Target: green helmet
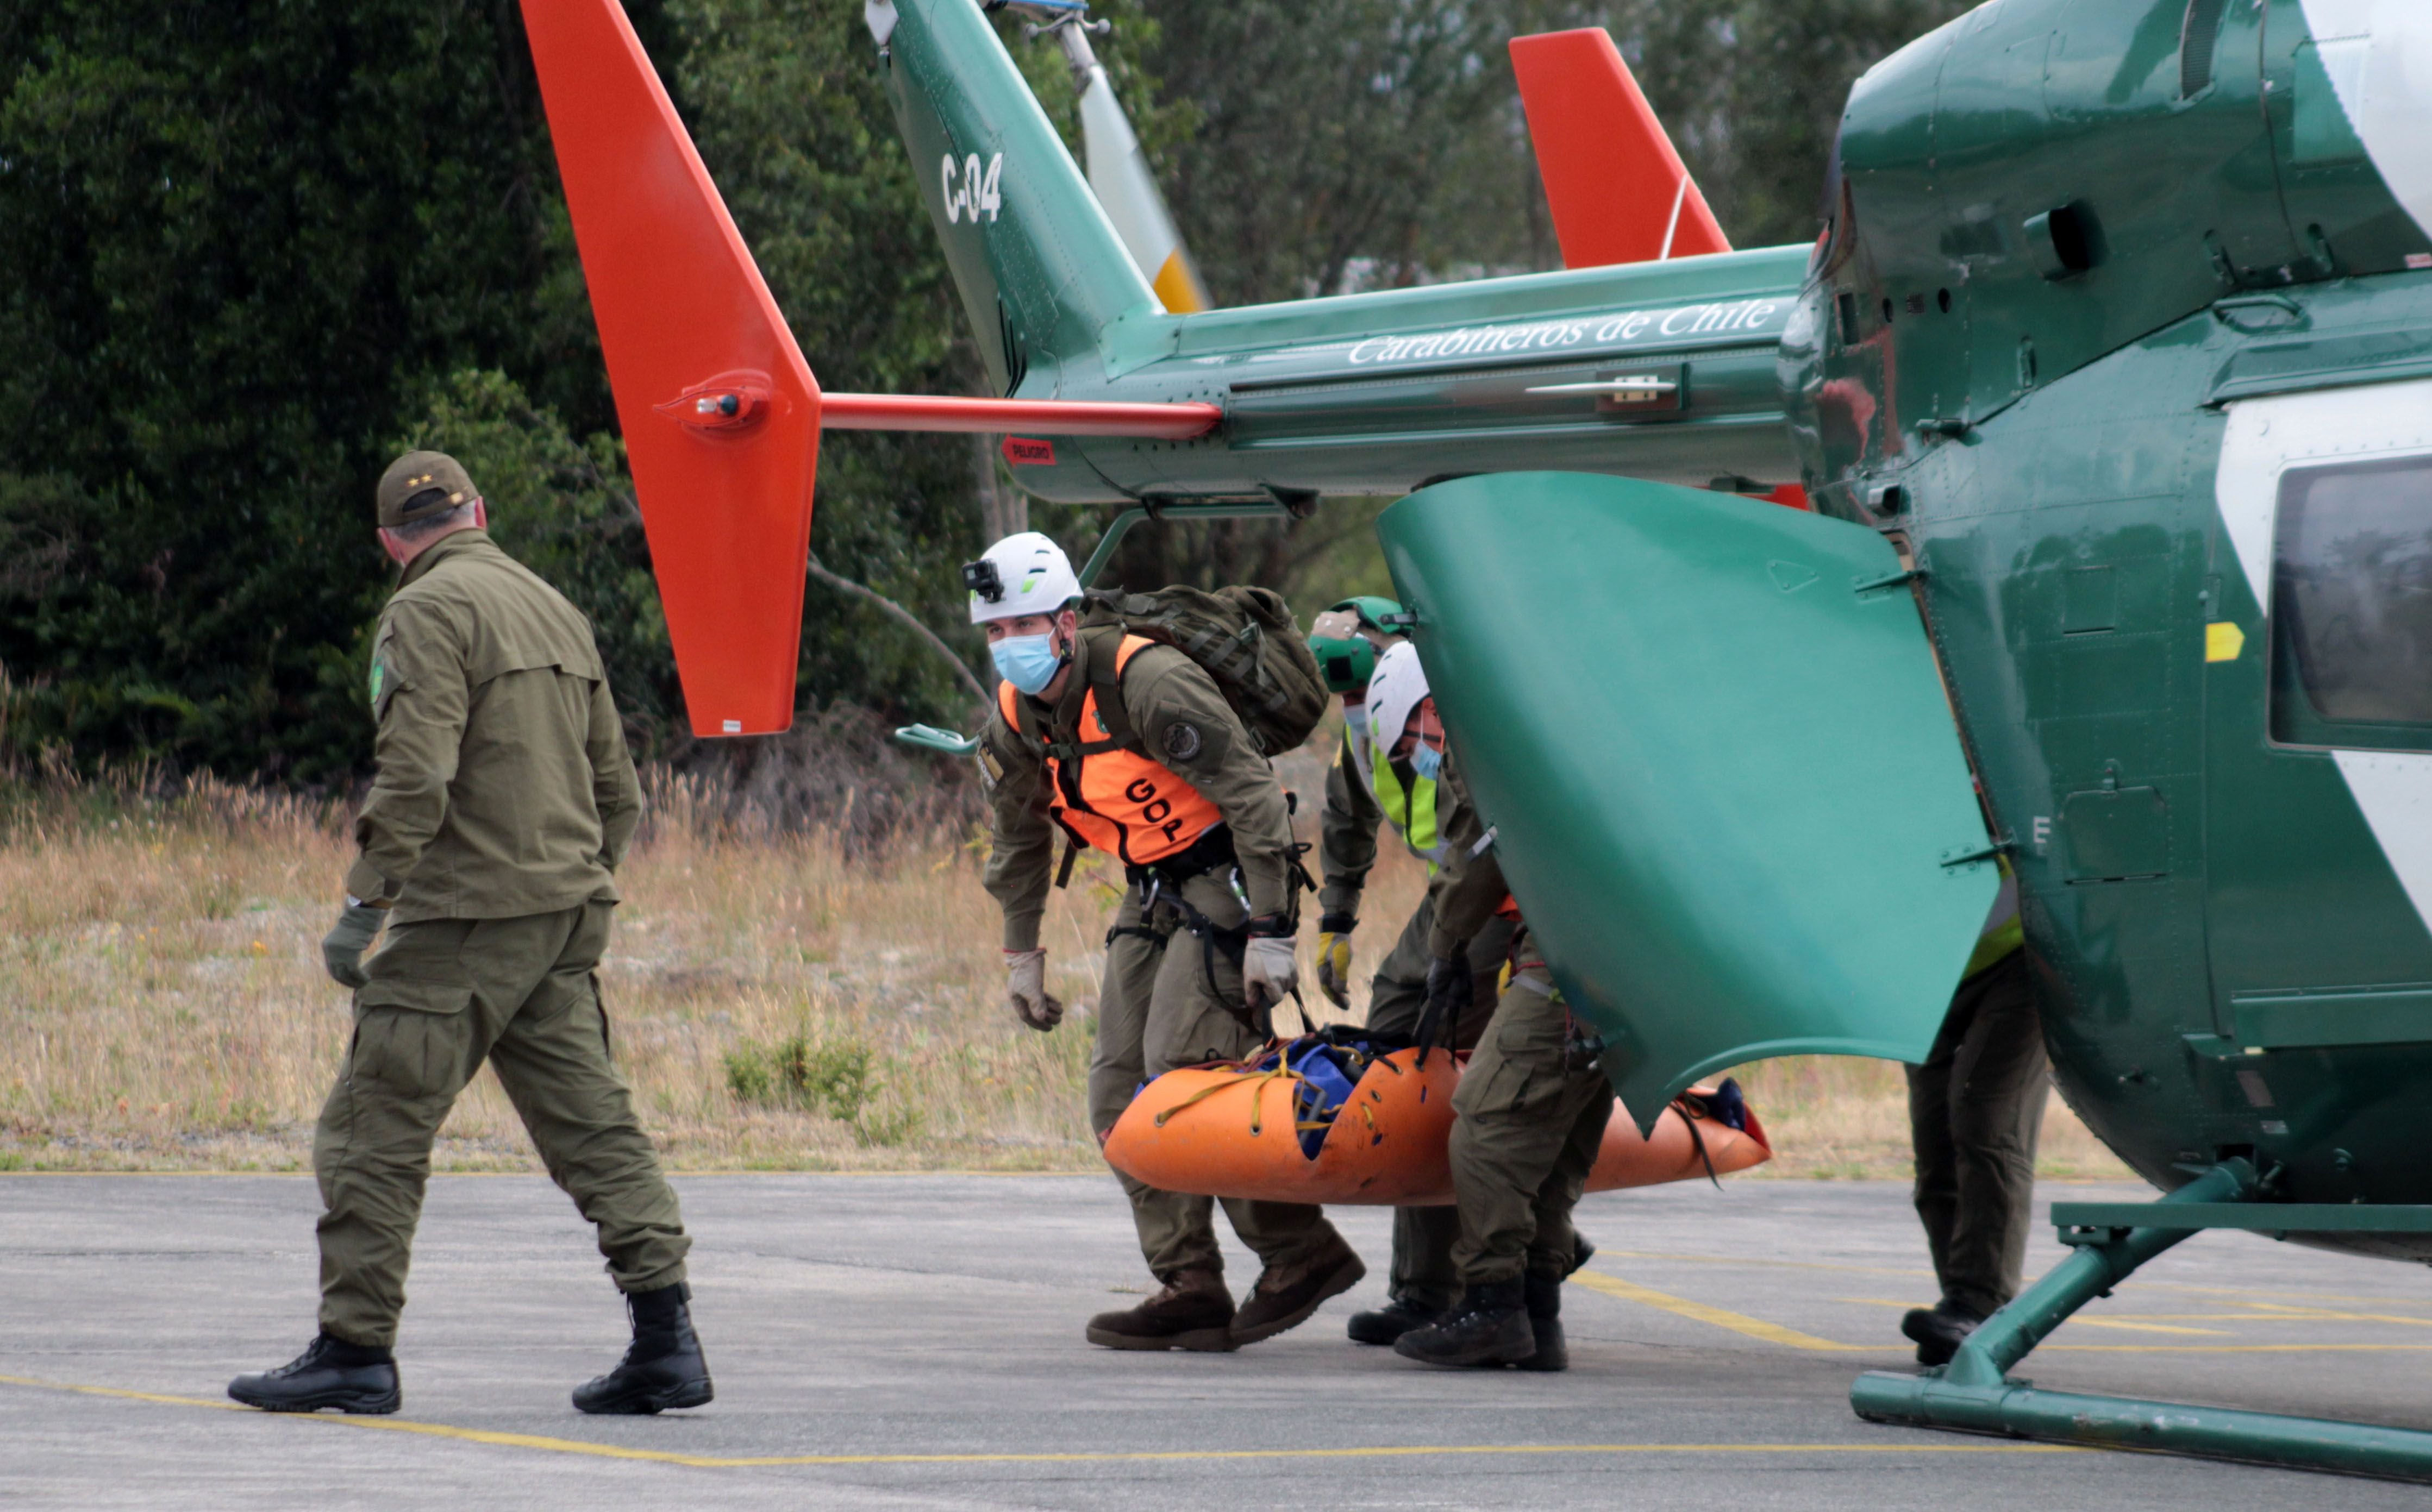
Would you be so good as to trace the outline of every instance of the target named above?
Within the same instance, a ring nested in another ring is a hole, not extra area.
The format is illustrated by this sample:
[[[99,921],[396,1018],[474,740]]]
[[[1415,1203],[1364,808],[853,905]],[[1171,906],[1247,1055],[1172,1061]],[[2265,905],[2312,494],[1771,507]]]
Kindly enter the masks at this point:
[[[1379,652],[1370,635],[1390,636],[1395,633],[1385,622],[1389,616],[1400,616],[1404,611],[1396,601],[1374,596],[1360,596],[1338,601],[1316,619],[1308,643],[1331,693],[1363,696]]]

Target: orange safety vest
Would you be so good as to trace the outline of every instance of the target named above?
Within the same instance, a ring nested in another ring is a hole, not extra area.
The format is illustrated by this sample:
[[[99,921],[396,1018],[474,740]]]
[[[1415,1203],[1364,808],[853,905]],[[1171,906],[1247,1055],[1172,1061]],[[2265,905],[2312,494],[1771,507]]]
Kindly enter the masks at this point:
[[[1054,755],[1046,756],[1053,817],[1075,840],[1114,854],[1128,865],[1148,865],[1185,850],[1223,819],[1220,810],[1181,777],[1144,755],[1119,746],[1080,756],[1069,775]],[[1099,713],[1094,680],[1082,703],[1079,732],[1083,741],[1108,742],[1113,736]],[[1116,681],[1135,653],[1156,643],[1143,637],[1125,635],[1115,653]],[[1000,710],[1008,727],[1019,731],[1018,693],[1008,681],[999,684]]]

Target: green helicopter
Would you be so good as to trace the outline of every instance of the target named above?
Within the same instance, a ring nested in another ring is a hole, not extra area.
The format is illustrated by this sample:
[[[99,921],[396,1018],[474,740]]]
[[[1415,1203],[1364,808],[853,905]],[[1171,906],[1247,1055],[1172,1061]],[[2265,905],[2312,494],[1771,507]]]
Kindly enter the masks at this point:
[[[2017,876],[2057,1085],[2089,1128],[2168,1197],[2155,1203],[2057,1203],[2072,1256],[1978,1331],[1946,1369],[1861,1378],[1852,1403],[1876,1419],[2432,1480],[2432,1434],[2036,1391],[2007,1372],[2070,1313],[2190,1233],[2226,1227],[2406,1261],[2432,1256],[2432,8],[2411,0],[1995,0],[1909,45],[1860,79],[1847,106],[1816,245],[1731,251],[1601,32],[1514,43],[1566,271],[1182,315],[1162,309],[974,0],[867,0],[875,55],[998,399],[820,395],[647,68],[600,82],[617,52],[641,57],[613,0],[527,0],[527,12],[696,728],[732,734],[789,701],[800,623],[799,563],[766,546],[808,522],[819,426],[1001,431],[1017,479],[1041,498],[1123,505],[1083,582],[1138,518],[1309,512],[1326,495],[1404,493],[1378,528],[1400,598],[1512,885],[1632,1110],[1653,1110],[1712,1069],[1789,1052],[1922,1058],[2007,864]],[[657,333],[619,306],[670,281],[616,274],[622,227],[693,218],[724,231],[691,243],[721,303]],[[770,558],[761,607],[729,612],[756,558]],[[646,149],[693,174],[616,171]],[[653,109],[661,135],[607,128]]]

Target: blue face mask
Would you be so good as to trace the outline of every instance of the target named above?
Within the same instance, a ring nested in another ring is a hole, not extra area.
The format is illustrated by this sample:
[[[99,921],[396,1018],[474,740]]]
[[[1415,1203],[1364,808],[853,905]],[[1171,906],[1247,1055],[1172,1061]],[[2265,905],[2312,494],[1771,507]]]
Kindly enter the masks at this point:
[[[1444,757],[1443,752],[1424,741],[1419,741],[1414,748],[1410,759],[1413,771],[1420,779],[1432,781],[1438,779],[1442,768]]]
[[[1344,709],[1345,729],[1355,735],[1365,735],[1369,723],[1367,707],[1363,704],[1358,705],[1346,705]]]
[[[992,644],[991,656],[1001,676],[1022,694],[1035,696],[1045,690],[1067,660],[1054,649],[1052,634],[1042,633],[1024,636],[1008,636]]]

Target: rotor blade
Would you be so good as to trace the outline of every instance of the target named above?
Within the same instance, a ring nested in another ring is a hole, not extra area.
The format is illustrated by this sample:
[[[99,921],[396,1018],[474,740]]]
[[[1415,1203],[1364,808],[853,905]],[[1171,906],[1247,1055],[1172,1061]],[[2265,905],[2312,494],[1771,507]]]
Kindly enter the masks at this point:
[[[1157,183],[1102,64],[1095,59],[1083,25],[1069,23],[1056,30],[1079,86],[1077,102],[1090,188],[1168,312],[1185,315],[1212,308],[1212,300],[1174,223]]]

